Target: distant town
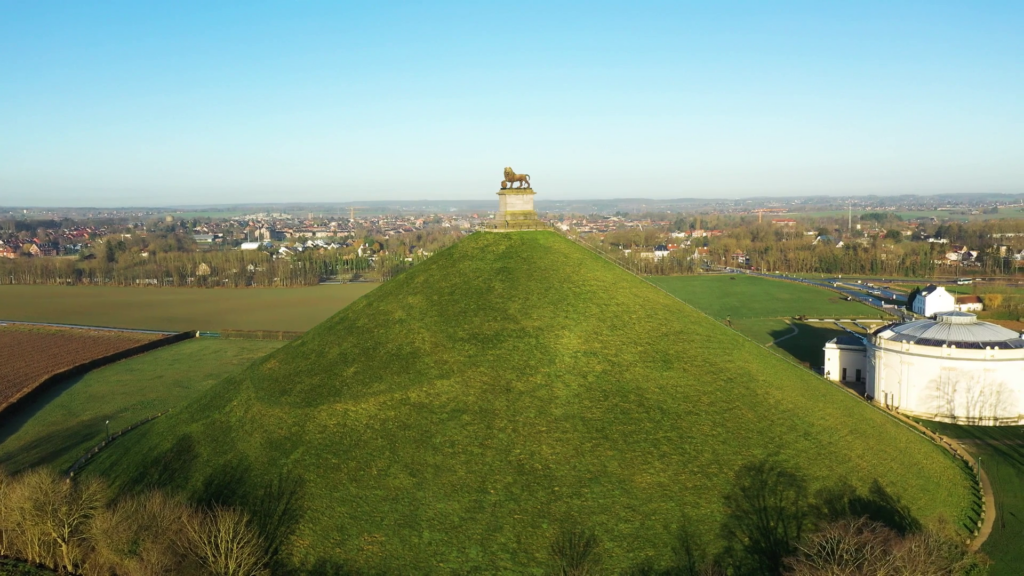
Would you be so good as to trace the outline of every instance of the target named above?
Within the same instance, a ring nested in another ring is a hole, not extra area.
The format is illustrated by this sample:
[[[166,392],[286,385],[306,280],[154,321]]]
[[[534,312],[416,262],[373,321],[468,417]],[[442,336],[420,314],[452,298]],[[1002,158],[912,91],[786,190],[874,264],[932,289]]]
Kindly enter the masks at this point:
[[[470,202],[426,202],[415,205],[379,202],[350,205],[251,206],[168,209],[7,208],[0,210],[0,283],[238,286],[311,284],[325,281],[385,279],[466,234],[487,226],[495,218],[494,205]],[[540,220],[603,251],[638,272],[648,274],[686,274],[725,265],[764,272],[905,275],[909,276],[1014,275],[1024,262],[1024,202],[1004,195],[959,195],[948,197],[853,198],[845,203],[834,198],[764,199],[721,201],[677,200],[537,201]],[[315,269],[274,271],[273,277],[257,279],[262,260],[245,261],[246,270],[221,266],[223,277],[211,278],[218,258],[231,251],[250,252],[270,261],[305,259]],[[180,275],[153,266],[157,255],[203,255]],[[151,273],[123,274],[129,268],[146,269]],[[61,264],[45,265],[46,259],[61,260]]]

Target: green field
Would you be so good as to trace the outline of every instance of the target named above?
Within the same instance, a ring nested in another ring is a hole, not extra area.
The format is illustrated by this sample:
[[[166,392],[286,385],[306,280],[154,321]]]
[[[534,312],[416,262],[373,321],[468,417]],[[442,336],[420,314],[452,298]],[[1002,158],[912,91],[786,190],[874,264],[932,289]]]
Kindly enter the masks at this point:
[[[804,315],[813,318],[878,318],[881,313],[875,309],[860,303],[843,300],[839,294],[824,289],[791,282],[739,274],[731,275],[675,276],[650,277],[649,280],[685,302],[717,319],[730,318],[734,321],[741,319],[788,318]]]
[[[550,573],[549,545],[558,532],[584,525],[601,539],[608,574],[640,563],[667,564],[681,522],[715,540],[722,511],[720,498],[740,465],[771,454],[806,474],[815,487],[844,480],[865,488],[876,478],[927,523],[941,516],[969,522],[970,481],[946,452],[875,408],[777,356],[583,248],[549,231],[473,235],[380,287],[296,340],[207,390],[188,405],[134,432],[98,456],[86,473],[104,476],[121,490],[157,486],[203,502],[220,501],[248,508],[255,517],[296,518],[294,529],[280,532],[289,559],[302,566],[321,560],[354,571],[376,573]],[[279,502],[288,509],[267,511],[267,502]]]
[[[378,285],[374,283],[352,283],[296,288],[224,289],[170,288],[133,288],[80,286],[10,285],[0,286],[0,320],[11,320],[181,331],[226,329],[304,331],[318,324]]]
[[[980,457],[982,466],[992,485],[997,507],[996,521],[991,534],[980,549],[995,562],[990,569],[990,576],[1018,576],[1024,563],[1024,427],[1017,426],[997,427],[962,426],[926,421],[920,422],[938,433],[961,442],[976,458]]]
[[[0,466],[9,472],[42,465],[51,465],[65,469],[105,436],[104,422],[109,419],[111,431],[115,431],[161,411],[179,406],[224,377],[239,370],[252,361],[280,347],[284,343],[272,341],[204,339],[191,340],[169,346],[107,366],[59,385],[22,411],[4,416],[0,428]]]
[[[709,275],[699,276],[650,277],[651,281],[675,296],[713,317],[723,320],[735,330],[761,344],[765,345],[790,334],[795,325],[799,333],[780,342],[771,348],[781,355],[809,367],[820,367],[824,360],[823,346],[828,340],[846,333],[833,324],[790,322],[782,319],[803,315],[814,318],[879,318],[880,311],[860,303],[843,300],[838,294],[824,289],[788,282],[743,275]]]

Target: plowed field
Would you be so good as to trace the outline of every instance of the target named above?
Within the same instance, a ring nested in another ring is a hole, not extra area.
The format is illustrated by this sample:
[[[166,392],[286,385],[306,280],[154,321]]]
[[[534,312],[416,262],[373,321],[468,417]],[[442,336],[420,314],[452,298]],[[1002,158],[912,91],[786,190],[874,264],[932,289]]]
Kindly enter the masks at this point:
[[[0,410],[29,391],[50,375],[88,361],[119,352],[163,336],[154,334],[63,328],[34,327],[6,325],[0,327]]]

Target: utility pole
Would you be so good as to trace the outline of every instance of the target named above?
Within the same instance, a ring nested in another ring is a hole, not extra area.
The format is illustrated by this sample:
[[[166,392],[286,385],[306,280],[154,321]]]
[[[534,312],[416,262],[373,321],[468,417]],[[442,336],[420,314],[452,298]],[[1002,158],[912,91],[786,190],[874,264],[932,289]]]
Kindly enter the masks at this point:
[[[848,200],[848,230],[850,235],[852,236],[852,200]]]

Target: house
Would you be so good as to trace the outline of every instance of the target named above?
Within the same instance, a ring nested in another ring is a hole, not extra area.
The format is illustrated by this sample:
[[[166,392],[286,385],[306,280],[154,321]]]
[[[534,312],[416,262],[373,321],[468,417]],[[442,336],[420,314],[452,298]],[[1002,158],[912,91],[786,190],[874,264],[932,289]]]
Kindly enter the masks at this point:
[[[17,251],[10,247],[4,244],[0,244],[0,258],[6,258],[13,259],[18,258],[19,255]]]
[[[789,226],[795,226],[797,220],[791,219],[772,219],[772,225]]]
[[[697,247],[691,257],[692,260],[706,260],[709,256],[709,249],[705,247]]]
[[[957,296],[954,307],[955,307],[955,311],[966,312],[971,312],[982,311],[984,308],[983,304],[979,296],[971,295],[967,295],[963,296]]]
[[[654,247],[654,257],[657,261],[668,255],[670,251],[668,247],[663,244],[661,244]]]
[[[748,256],[744,252],[740,250],[735,250],[731,255],[731,261],[739,265],[745,265],[749,264],[749,260]]]
[[[955,310],[955,300],[953,295],[946,291],[944,287],[933,285],[929,285],[919,293],[912,306],[912,311],[917,314],[927,317],[932,317],[939,313],[947,312],[951,312]]]

